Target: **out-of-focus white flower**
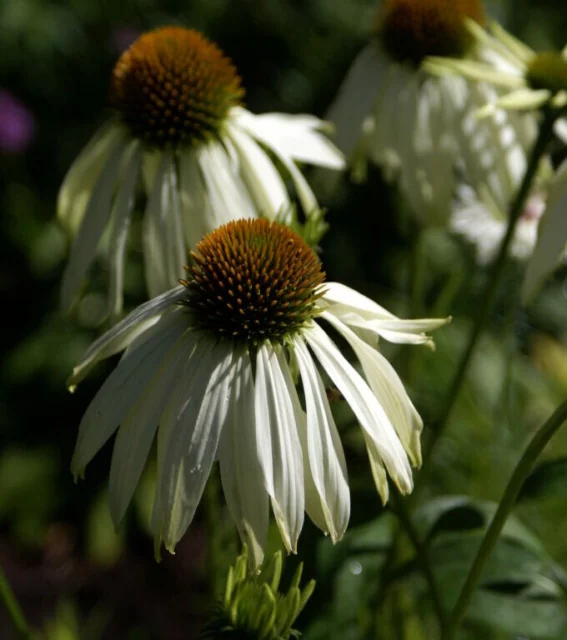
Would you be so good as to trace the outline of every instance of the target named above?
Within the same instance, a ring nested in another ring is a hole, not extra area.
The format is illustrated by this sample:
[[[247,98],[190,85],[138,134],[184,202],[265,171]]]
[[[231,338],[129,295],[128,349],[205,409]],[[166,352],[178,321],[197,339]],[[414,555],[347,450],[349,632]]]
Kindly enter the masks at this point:
[[[522,290],[522,299],[525,304],[530,303],[545,280],[556,268],[565,252],[567,240],[567,160],[558,169],[550,185],[548,195],[546,208],[540,226],[536,247],[528,264]]]
[[[226,503],[257,564],[262,559],[268,527],[270,501],[286,550],[295,552],[305,513],[335,541],[341,538],[349,522],[350,498],[344,454],[321,373],[330,379],[360,422],[377,488],[384,503],[388,498],[388,475],[403,495],[413,490],[411,464],[419,466],[422,422],[394,369],[377,349],[378,339],[410,344],[433,344],[427,333],[445,324],[447,319],[401,320],[358,292],[337,283],[325,283],[320,261],[309,246],[289,228],[263,220],[239,220],[220,227],[199,244],[184,284],[139,307],[93,344],[73,373],[69,385],[76,386],[97,362],[123,350],[125,354],[91,403],[82,420],[72,463],[73,474],[78,475],[117,429],[110,474],[110,510],[115,523],[122,521],[157,433],[157,482],[151,524],[157,543],[172,551],[192,520],[214,461],[218,458]],[[363,372],[362,376],[341,353],[324,328],[329,326],[343,337],[355,353]],[[303,388],[303,406],[296,389],[296,382]]]
[[[547,104],[554,108],[564,108],[567,104],[567,47],[561,52],[545,52],[537,53],[506,31],[496,23],[491,23],[489,32],[471,20],[466,20],[466,27],[482,52],[481,60],[464,60],[435,57],[427,59],[424,66],[429,72],[441,75],[454,74],[477,81],[489,82],[508,91],[502,95],[496,96],[481,110],[480,115],[488,115],[498,109],[505,109],[525,111],[537,109]]]
[[[508,225],[506,214],[496,207],[494,202],[486,192],[478,192],[463,184],[458,189],[450,224],[450,230],[463,237],[476,246],[476,256],[479,264],[486,265],[493,261],[498,253]],[[509,250],[509,255],[519,260],[527,260],[532,254],[536,243],[539,223],[545,207],[545,199],[541,191],[535,190],[527,201],[523,211],[516,224],[514,235]]]
[[[125,252],[137,185],[141,183],[148,199],[143,221],[143,243],[146,279],[151,297],[176,285],[187,248],[193,247],[204,234],[234,218],[262,216],[272,219],[291,210],[291,198],[283,179],[290,177],[304,212],[308,215],[318,208],[315,196],[295,162],[303,162],[333,169],[343,168],[343,156],[322,133],[326,124],[313,116],[276,114],[254,115],[239,105],[244,94],[235,67],[221,51],[198,32],[178,27],[164,27],[140,36],[119,59],[114,70],[108,99],[117,117],[102,127],[73,164],[62,185],[58,200],[58,217],[73,236],[69,262],[63,277],[62,305],[69,309],[94,259],[104,230],[109,229],[108,250],[110,265],[110,308],[115,316],[121,312]],[[274,158],[287,174],[281,176]]]
[[[498,175],[501,170],[522,177],[526,166],[526,151],[533,141],[536,129],[532,118],[513,116],[500,112],[483,121],[476,119],[476,111],[497,96],[494,88],[485,82],[472,85],[458,76],[437,77],[426,72],[422,63],[429,56],[459,56],[463,58],[482,56],[465,25],[465,18],[484,23],[482,3],[477,0],[456,1],[452,0],[385,0],[380,7],[375,38],[356,59],[327,115],[337,126],[337,144],[350,159],[355,176],[363,170],[368,159],[380,166],[388,179],[396,181],[417,218],[425,225],[444,225],[448,221],[456,189],[458,174],[472,186],[487,179],[497,180],[506,191],[502,196],[506,202],[517,183],[510,184]]]

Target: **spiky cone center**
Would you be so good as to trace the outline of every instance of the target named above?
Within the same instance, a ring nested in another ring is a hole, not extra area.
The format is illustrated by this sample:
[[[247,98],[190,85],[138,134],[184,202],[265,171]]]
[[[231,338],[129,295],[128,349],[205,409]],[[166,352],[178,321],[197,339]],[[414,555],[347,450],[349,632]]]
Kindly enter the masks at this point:
[[[251,220],[241,219],[222,226],[206,236],[197,246],[192,254],[192,264],[186,267],[188,275],[182,282],[187,288],[186,304],[193,312],[197,322],[205,329],[221,337],[255,345],[267,340],[277,343],[283,343],[313,318],[316,313],[316,302],[323,294],[324,273],[318,258],[309,245],[293,231],[275,222],[259,219]]]
[[[461,57],[472,46],[473,40],[465,26],[465,19],[470,18],[482,25],[486,20],[481,0],[383,0],[377,15],[376,31],[382,44],[386,50],[395,60],[419,66],[426,56],[436,56]]]
[[[109,103],[118,113],[120,118],[134,136],[143,140],[149,145],[162,148],[168,144],[189,146],[198,144],[219,133],[228,112],[233,106],[240,104],[244,94],[236,69],[231,62],[216,45],[194,30],[173,26],[160,28],[142,35],[121,56],[114,67],[109,94]]]
[[[528,65],[526,76],[528,84],[534,89],[547,89],[555,93],[562,91],[567,91],[567,59],[560,52],[543,52],[535,55]]]

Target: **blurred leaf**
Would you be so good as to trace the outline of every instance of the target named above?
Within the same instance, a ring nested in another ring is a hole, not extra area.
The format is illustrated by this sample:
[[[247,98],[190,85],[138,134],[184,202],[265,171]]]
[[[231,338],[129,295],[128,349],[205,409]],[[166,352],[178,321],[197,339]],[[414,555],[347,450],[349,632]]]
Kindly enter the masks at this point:
[[[122,531],[116,531],[110,515],[108,504],[108,495],[107,491],[102,491],[90,507],[86,528],[87,546],[88,552],[91,557],[99,563],[109,565],[114,563],[121,553],[124,547],[124,541]]]
[[[542,462],[537,466],[524,483],[518,497],[518,502],[533,500],[540,498],[567,497],[567,458],[562,458],[555,460]]]

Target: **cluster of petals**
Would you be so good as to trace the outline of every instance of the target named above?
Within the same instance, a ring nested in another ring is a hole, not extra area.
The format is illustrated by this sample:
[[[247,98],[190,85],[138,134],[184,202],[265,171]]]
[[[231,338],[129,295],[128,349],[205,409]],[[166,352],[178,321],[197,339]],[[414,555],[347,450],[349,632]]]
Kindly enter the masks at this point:
[[[142,230],[146,283],[151,298],[173,287],[183,274],[182,266],[188,251],[207,233],[230,220],[263,216],[272,219],[291,213],[293,199],[273,159],[275,156],[291,177],[302,208],[308,214],[319,208],[313,192],[296,163],[307,163],[335,170],[343,169],[344,163],[342,155],[324,134],[325,123],[313,116],[277,114],[256,115],[237,105],[229,111],[219,136],[201,144],[187,147],[157,149],[132,136],[126,127],[117,120],[108,123],[96,134],[71,167],[60,189],[57,208],[59,220],[73,237],[68,264],[64,273],[61,293],[63,309],[71,307],[95,258],[104,233],[108,229],[109,291],[109,307],[113,316],[118,317],[122,310],[124,268],[126,251],[137,186],[141,186],[147,197]]]
[[[110,472],[110,510],[116,525],[122,520],[150,454],[152,444],[157,436],[157,482],[150,525],[157,543],[172,551],[191,522],[215,460],[219,461],[223,490],[231,514],[256,563],[261,561],[265,547],[271,506],[286,549],[295,552],[305,513],[335,541],[343,536],[349,520],[350,502],[345,456],[324,383],[327,378],[338,389],[360,423],[377,489],[384,503],[388,498],[388,475],[402,494],[413,490],[411,466],[421,463],[420,442],[421,420],[393,367],[378,350],[379,337],[395,343],[432,345],[428,332],[444,325],[449,319],[402,320],[351,288],[335,283],[327,283],[313,319],[282,344],[265,341],[255,346],[220,338],[202,327],[182,303],[187,289],[178,286],[139,307],[94,343],[74,371],[69,385],[76,386],[100,360],[124,351],[119,364],[103,384],[82,418],[72,464],[73,473],[78,476],[107,440],[117,431]],[[347,341],[361,366],[362,374],[346,359],[325,330],[329,325]],[[301,404],[298,386],[304,391]]]

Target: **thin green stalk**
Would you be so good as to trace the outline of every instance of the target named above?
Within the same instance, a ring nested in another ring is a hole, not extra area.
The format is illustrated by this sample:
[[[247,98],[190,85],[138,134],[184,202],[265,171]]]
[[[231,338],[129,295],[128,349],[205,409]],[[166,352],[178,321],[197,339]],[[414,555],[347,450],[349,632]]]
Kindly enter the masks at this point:
[[[411,290],[410,307],[410,312],[409,317],[421,317],[423,311],[425,275],[425,260],[424,231],[421,226],[413,230],[412,238],[411,275],[410,292]]]
[[[394,506],[394,510],[415,551],[417,563],[429,586],[430,594],[436,616],[438,620],[439,626],[442,632],[446,624],[446,614],[441,601],[437,584],[432,568],[427,545],[422,542],[416,529],[415,528],[403,498],[396,496],[393,498]]]
[[[207,546],[206,563],[207,579],[209,584],[211,596],[214,602],[220,593],[219,574],[219,566],[218,561],[220,554],[219,520],[218,489],[218,483],[215,471],[211,471],[204,493],[204,512],[206,524],[207,536]]]
[[[553,414],[540,430],[536,433],[516,467],[483,540],[464,584],[443,636],[443,640],[453,640],[461,624],[472,597],[477,587],[488,560],[497,542],[506,520],[513,508],[519,492],[532,469],[533,465],[551,438],[567,419],[567,401],[565,401]]]
[[[507,260],[510,245],[513,238],[517,222],[520,217],[538,170],[540,162],[553,135],[553,126],[555,122],[556,116],[552,114],[547,114],[540,128],[538,136],[531,153],[525,176],[510,209],[508,226],[497,257],[493,265],[491,275],[480,299],[478,313],[476,317],[464,352],[461,358],[448,392],[445,404],[424,452],[424,463],[420,483],[422,484],[434,450],[439,440],[445,431],[468,371],[470,363],[482,333],[493,307]]]
[[[14,628],[20,637],[24,640],[28,640],[32,637],[30,628],[5,575],[0,567],[0,601],[2,601]]]

